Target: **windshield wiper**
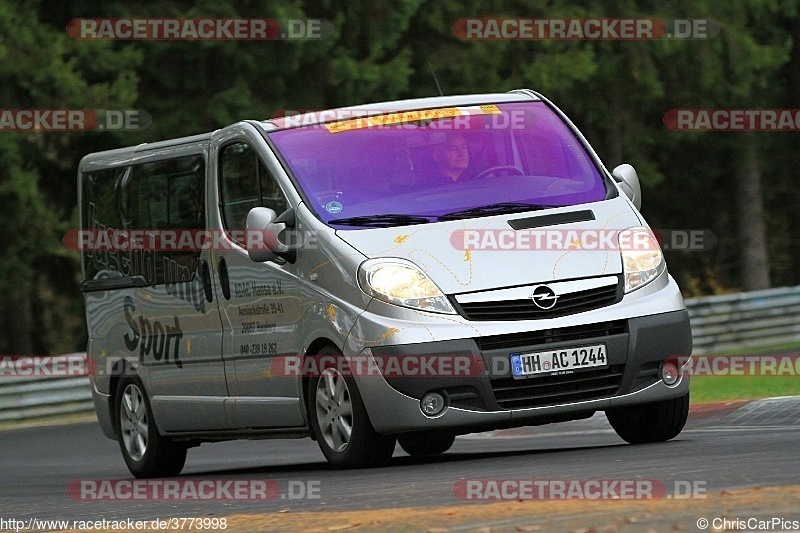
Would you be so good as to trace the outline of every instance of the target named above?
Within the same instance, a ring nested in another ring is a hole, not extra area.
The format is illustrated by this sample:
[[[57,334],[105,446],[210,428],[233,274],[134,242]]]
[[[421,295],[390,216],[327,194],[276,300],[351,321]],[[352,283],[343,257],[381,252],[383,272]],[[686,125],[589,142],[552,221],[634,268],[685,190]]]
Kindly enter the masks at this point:
[[[439,216],[437,220],[441,221],[461,219],[494,214],[501,214],[548,209],[556,206],[536,204],[508,202],[498,203],[456,211]]]
[[[353,226],[374,227],[388,227],[418,224],[422,224],[431,222],[430,218],[421,216],[417,216],[402,214],[375,214],[377,215],[357,216],[346,218],[334,219],[327,222],[330,224],[337,224]]]

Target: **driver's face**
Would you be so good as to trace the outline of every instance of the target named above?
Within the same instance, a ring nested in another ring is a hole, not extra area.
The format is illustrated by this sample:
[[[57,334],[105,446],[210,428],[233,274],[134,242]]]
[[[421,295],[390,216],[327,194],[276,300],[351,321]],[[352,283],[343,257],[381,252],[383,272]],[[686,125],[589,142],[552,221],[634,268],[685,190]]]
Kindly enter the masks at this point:
[[[469,156],[466,142],[463,137],[456,137],[445,142],[438,151],[437,160],[442,166],[449,170],[465,170],[469,164]]]

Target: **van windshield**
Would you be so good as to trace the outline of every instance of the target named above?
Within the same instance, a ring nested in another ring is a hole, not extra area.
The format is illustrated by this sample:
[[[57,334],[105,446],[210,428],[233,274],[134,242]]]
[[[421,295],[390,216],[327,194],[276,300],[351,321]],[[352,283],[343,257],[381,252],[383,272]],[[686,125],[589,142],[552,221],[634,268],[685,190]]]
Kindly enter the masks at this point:
[[[606,185],[597,168],[578,140],[558,115],[541,101],[449,108],[390,114],[276,131],[269,134],[320,219],[338,229],[409,225],[581,204],[606,199]]]

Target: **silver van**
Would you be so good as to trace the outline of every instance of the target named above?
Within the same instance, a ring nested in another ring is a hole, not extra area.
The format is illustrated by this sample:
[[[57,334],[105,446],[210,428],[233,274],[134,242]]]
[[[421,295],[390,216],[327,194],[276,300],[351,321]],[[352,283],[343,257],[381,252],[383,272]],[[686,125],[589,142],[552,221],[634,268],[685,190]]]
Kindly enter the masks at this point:
[[[620,437],[630,443],[665,441],[678,435],[687,420],[690,386],[680,363],[691,353],[691,332],[683,298],[667,270],[658,241],[640,214],[640,188],[635,169],[624,164],[609,172],[581,133],[557,107],[535,91],[517,90],[507,93],[423,98],[238,123],[207,134],[92,154],[83,157],[78,173],[81,248],[94,404],[103,433],[118,442],[128,467],[136,477],[177,475],[182,469],[188,448],[207,442],[244,438],[313,438],[331,465],[342,468],[379,466],[389,462],[397,442],[411,456],[445,453],[459,434],[582,419],[602,410]]]

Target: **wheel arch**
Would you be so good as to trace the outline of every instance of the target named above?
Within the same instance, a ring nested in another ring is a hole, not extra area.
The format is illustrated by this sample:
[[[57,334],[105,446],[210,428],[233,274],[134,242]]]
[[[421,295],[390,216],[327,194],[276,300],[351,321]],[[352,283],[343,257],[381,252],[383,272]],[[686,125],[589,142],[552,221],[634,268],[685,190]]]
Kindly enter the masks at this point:
[[[109,406],[111,419],[115,438],[119,437],[119,411],[117,401],[119,383],[126,377],[134,377],[142,381],[134,365],[130,364],[127,360],[121,359],[114,365],[112,374],[109,379]],[[147,392],[145,388],[144,392]]]
[[[318,355],[323,348],[327,346],[331,346],[342,352],[342,347],[338,345],[332,339],[322,336],[313,340],[305,351],[303,356],[304,360],[306,357]],[[304,413],[307,425],[310,427],[310,420],[306,402],[306,398],[308,397],[311,380],[311,376],[307,375],[303,375],[301,378],[302,381],[301,386],[302,401],[300,402]],[[312,440],[314,438],[312,432]]]

